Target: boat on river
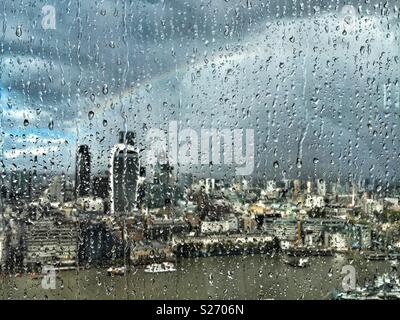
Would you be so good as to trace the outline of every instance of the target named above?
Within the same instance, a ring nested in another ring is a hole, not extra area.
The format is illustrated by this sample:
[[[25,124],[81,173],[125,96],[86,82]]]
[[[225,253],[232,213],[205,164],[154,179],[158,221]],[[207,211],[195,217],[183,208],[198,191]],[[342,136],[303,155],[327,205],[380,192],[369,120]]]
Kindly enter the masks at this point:
[[[304,268],[310,265],[309,258],[299,257],[301,258],[294,257],[290,257],[292,258],[287,258],[283,260],[285,264],[289,265],[293,267],[302,268]]]
[[[164,263],[157,264],[153,264],[146,266],[145,271],[147,273],[154,273],[171,272],[175,272],[176,270],[175,266],[173,263],[169,262],[162,262]]]
[[[113,275],[117,275],[122,276],[126,274],[126,267],[122,266],[124,267],[111,267],[108,269],[107,270],[108,275],[112,276]]]

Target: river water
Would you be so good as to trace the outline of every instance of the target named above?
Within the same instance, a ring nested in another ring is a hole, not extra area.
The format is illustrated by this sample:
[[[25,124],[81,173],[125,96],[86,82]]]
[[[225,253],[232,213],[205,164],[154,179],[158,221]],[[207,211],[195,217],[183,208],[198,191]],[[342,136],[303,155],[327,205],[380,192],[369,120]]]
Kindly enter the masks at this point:
[[[27,275],[23,275],[19,277],[3,275],[0,280],[0,289],[1,299],[326,299],[333,288],[340,288],[343,276],[341,272],[343,266],[350,264],[354,266],[357,273],[357,283],[362,284],[377,274],[390,271],[390,262],[381,261],[371,262],[359,255],[347,254],[338,254],[332,257],[310,257],[311,266],[304,268],[296,268],[286,265],[279,254],[272,257],[265,255],[212,257],[182,260],[176,264],[177,272],[152,274],[145,273],[143,269],[134,269],[125,276],[108,276],[105,269],[92,269],[75,271],[63,271],[59,273],[55,290],[43,289],[41,285],[41,278],[37,278]]]

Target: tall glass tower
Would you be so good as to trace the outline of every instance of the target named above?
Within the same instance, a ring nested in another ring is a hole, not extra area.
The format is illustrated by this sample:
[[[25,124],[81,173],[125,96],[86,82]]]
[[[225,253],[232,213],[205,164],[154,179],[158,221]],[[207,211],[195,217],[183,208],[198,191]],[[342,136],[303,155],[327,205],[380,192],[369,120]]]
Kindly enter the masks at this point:
[[[113,147],[111,160],[111,175],[110,179],[111,199],[111,214],[122,215],[130,215],[138,207],[137,202],[138,193],[139,171],[140,165],[139,154],[135,146],[135,136],[133,132],[120,132],[119,143]]]
[[[89,195],[90,191],[91,171],[91,157],[89,151],[89,146],[85,145],[81,145],[78,149],[76,160],[76,166],[75,191],[76,197],[81,197]]]

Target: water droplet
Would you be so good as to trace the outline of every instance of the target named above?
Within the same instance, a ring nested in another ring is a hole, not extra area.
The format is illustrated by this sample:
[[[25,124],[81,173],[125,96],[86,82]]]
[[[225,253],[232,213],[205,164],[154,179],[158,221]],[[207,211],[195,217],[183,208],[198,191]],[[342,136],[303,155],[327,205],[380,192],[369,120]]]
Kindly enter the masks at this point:
[[[108,122],[105,118],[103,121],[103,125],[105,128],[108,124]]]
[[[146,91],[150,93],[152,89],[152,85],[150,84],[146,84],[145,89]]]
[[[94,116],[94,112],[93,111],[89,111],[88,116],[89,120],[92,120]]]
[[[21,26],[17,26],[16,31],[16,35],[17,37],[21,37],[22,35],[22,27]]]
[[[24,125],[26,128],[29,124],[29,121],[30,120],[26,119],[24,121]]]
[[[149,112],[152,111],[152,107],[151,104],[148,104],[147,107],[147,109]]]
[[[353,17],[348,16],[344,18],[344,21],[347,22],[345,23],[349,25],[352,24],[353,19],[351,18]]]
[[[225,25],[224,30],[224,35],[227,36],[229,35],[230,31],[229,25]]]
[[[108,87],[108,86],[109,85],[105,84],[104,83],[102,91],[104,95],[107,95],[109,90]]]
[[[54,128],[54,122],[55,121],[51,120],[48,125],[48,128],[51,130],[55,129]]]
[[[276,161],[273,163],[273,167],[276,169],[279,168],[279,163],[280,162]]]
[[[251,0],[247,0],[247,9],[252,9],[252,1]]]

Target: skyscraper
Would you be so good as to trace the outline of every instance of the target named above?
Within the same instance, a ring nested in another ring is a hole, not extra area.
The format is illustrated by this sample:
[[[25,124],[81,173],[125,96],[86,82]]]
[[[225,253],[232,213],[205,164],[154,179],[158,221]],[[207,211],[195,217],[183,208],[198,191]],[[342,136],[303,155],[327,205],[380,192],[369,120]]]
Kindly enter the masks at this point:
[[[149,195],[150,199],[148,205],[151,208],[161,208],[172,203],[174,200],[174,191],[175,187],[174,185],[173,168],[168,162],[162,164],[158,162],[155,167],[154,178]]]
[[[313,192],[313,182],[310,180],[308,180],[306,184],[307,190],[307,194],[312,194]]]
[[[76,197],[81,197],[89,195],[90,191],[91,166],[91,157],[89,151],[89,147],[86,145],[79,146],[76,158],[76,175],[75,184],[76,182],[75,189]]]
[[[119,215],[124,214],[131,214],[137,207],[137,203],[140,161],[138,151],[135,146],[135,136],[133,132],[120,132],[119,139],[119,143],[114,146],[111,153],[110,174],[111,206],[111,214],[115,214]]]
[[[32,196],[35,197],[37,196],[38,186],[39,181],[38,178],[38,174],[37,170],[38,164],[38,157],[36,156],[34,156],[33,163],[32,181]]]
[[[11,173],[10,194],[10,198],[17,201],[26,200],[30,200],[32,195],[32,172],[24,170],[22,171],[14,171]]]
[[[104,175],[102,176],[97,176],[93,178],[93,195],[96,197],[103,199],[107,198],[109,195],[109,177]]]
[[[55,202],[64,203],[65,177],[64,175],[55,175],[57,176],[53,176],[47,190],[48,199],[52,202]]]
[[[298,196],[300,194],[301,190],[301,181],[298,179],[297,179],[293,181],[293,195]]]
[[[326,184],[325,180],[322,179],[318,179],[317,183],[317,187],[318,195],[323,196],[323,197],[326,196]]]

